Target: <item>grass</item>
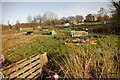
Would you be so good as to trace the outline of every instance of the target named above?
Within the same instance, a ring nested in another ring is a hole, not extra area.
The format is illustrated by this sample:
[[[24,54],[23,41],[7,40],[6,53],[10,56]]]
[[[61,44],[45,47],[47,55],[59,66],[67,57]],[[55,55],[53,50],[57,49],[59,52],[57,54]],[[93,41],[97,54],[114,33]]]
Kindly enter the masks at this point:
[[[54,37],[39,37],[37,40],[31,43],[25,45],[20,48],[19,48],[6,52],[5,57],[6,55],[6,59],[12,63],[13,62],[15,62],[22,59],[26,57],[28,57],[34,54],[42,53],[46,52],[50,54],[59,55],[60,53],[64,53],[65,51],[65,47],[60,44],[63,44],[65,42],[62,40],[56,40],[52,38]]]
[[[70,52],[66,54],[64,54],[61,56],[57,58],[55,57],[51,57],[50,55],[50,59],[53,60],[50,62],[54,64],[51,66],[57,66],[56,70],[51,68],[52,71],[56,72],[63,78],[118,78],[119,76],[118,72],[119,74],[118,68],[116,68],[118,64],[116,66],[116,61],[118,61],[118,59],[116,60],[114,60],[114,56],[117,54],[118,50],[116,44],[115,46],[116,40],[117,38],[113,36],[114,37],[110,37],[102,39],[97,39],[99,40],[99,44],[95,45],[73,46],[68,50]],[[112,38],[112,42],[111,40]],[[58,68],[59,66],[59,70]]]
[[[42,36],[38,38],[37,39],[37,40],[31,43],[26,44],[19,48],[9,51],[8,50],[5,54],[5,58],[8,64],[9,64],[13,63],[30,56],[34,54],[42,53],[47,52],[49,60],[48,64],[44,67],[43,74],[47,75],[51,75],[54,72],[58,73],[62,78],[117,78],[119,77],[118,74],[109,74],[112,73],[118,73],[118,51],[118,45],[120,41],[118,40],[117,36],[113,35],[95,34],[93,33],[89,35],[100,35],[107,36],[107,38],[99,38],[95,40],[97,40],[97,44],[95,45],[64,45],[65,40],[57,40],[52,37],[56,36],[58,37],[69,36],[63,33],[71,31],[68,29],[70,28],[64,28],[66,29],[56,29],[57,34],[48,36]],[[50,31],[45,32],[39,31],[34,34],[50,33],[48,32]]]

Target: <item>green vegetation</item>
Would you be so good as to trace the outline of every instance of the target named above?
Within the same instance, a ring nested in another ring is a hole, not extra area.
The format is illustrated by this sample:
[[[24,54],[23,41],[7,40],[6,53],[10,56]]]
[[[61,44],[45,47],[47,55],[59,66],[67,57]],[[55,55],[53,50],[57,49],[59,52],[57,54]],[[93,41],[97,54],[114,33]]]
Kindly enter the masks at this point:
[[[58,73],[62,78],[120,78],[119,74],[120,74],[119,70],[120,68],[119,63],[120,65],[120,59],[119,61],[120,54],[120,50],[119,52],[120,46],[120,35],[119,37],[120,31],[120,1],[116,2],[113,1],[112,4],[114,8],[112,12],[112,19],[107,17],[111,17],[104,14],[103,16],[105,17],[100,16],[97,22],[93,21],[81,23],[83,21],[83,17],[81,16],[75,16],[63,17],[59,20],[55,19],[56,15],[54,13],[48,12],[44,14],[47,14],[43,16],[45,16],[49,13],[54,15],[52,20],[48,18],[44,19],[45,17],[41,16],[37,16],[32,20],[30,21],[31,16],[30,15],[28,19],[30,23],[17,23],[14,25],[2,25],[3,37],[2,41],[3,45],[3,53],[5,56],[5,66],[6,66],[35,54],[47,52],[49,61],[47,64],[43,69],[43,77],[45,76],[49,77],[48,76],[54,73]],[[87,44],[73,45],[75,44],[69,45],[65,45],[65,40],[55,39],[54,36],[57,37],[70,37],[69,33],[73,28],[77,28],[87,30],[84,28],[88,28],[89,35],[98,35],[105,36],[105,38],[98,38],[94,39],[94,38],[87,40],[96,40],[98,44],[90,45],[92,44]],[[20,32],[19,29],[21,27],[36,27],[40,25],[42,29],[36,30],[33,31],[34,35],[27,35],[21,34],[24,32]],[[54,31],[58,34],[51,35],[50,32]],[[68,26],[64,26],[65,23],[70,23],[70,25]],[[103,14],[104,12],[100,11],[99,12]],[[72,23],[74,22],[75,20],[77,24]],[[107,19],[103,19],[106,17]],[[99,20],[100,18],[101,17],[101,20]],[[100,9],[103,10],[103,8]],[[102,23],[105,22],[107,23]]]
[[[116,46],[117,37],[113,36],[108,36],[108,38],[100,39],[98,39],[98,44],[96,45],[86,45],[72,46],[68,48],[69,53],[65,54],[62,55],[62,56],[55,58],[57,57],[51,57],[50,55],[51,63],[53,64],[49,64],[48,63],[47,68],[49,68],[48,65],[57,66],[53,68],[50,67],[50,71],[51,70],[58,73],[64,78],[78,78],[76,77],[83,78],[101,78],[117,78],[119,77],[118,65],[118,57],[116,58],[118,51],[117,44]],[[111,40],[112,38],[112,42]]]
[[[64,29],[54,27],[54,28],[49,29],[48,31],[44,31],[40,30],[34,32],[33,36],[37,34],[43,34],[47,36],[39,36],[35,37],[36,39],[34,42],[26,44],[21,47],[14,49],[5,52],[6,63],[9,64],[13,63],[30,56],[34,54],[42,53],[47,52],[49,60],[48,64],[45,66],[43,70],[44,76],[49,75],[50,75],[54,72],[57,72],[61,77],[66,78],[78,78],[76,77],[85,78],[118,78],[118,73],[119,75],[118,68],[118,45],[119,47],[118,42],[119,44],[118,36],[114,35],[108,35],[96,33],[89,33],[89,35],[97,35],[106,36],[106,38],[97,38],[92,40],[97,40],[97,44],[95,45],[86,44],[84,45],[65,45],[65,40],[58,40],[54,39],[54,36],[59,37],[64,37],[69,36],[69,35],[65,33],[70,33],[68,32],[72,30],[69,28],[62,28]],[[58,34],[52,35],[46,35],[51,31],[53,30]],[[96,27],[102,26],[104,25],[99,25],[97,26],[93,26]],[[79,27],[81,27],[80,25]],[[93,27],[92,25],[91,27]]]
[[[36,37],[39,38],[35,41],[31,43],[25,45],[20,48],[15,49],[7,52],[6,53],[5,55],[7,60],[11,62],[14,62],[22,59],[26,57],[28,57],[34,54],[42,53],[46,52],[50,54],[57,54],[58,55],[60,53],[64,53],[64,47],[62,50],[62,45],[60,45],[64,42],[62,40],[56,41],[58,40],[55,40],[51,37],[47,37],[49,36],[45,37]]]
[[[57,73],[61,75],[59,76],[71,78],[79,77],[84,78],[82,77],[105,77],[102,75],[107,74],[110,78],[111,74],[108,73],[119,73],[116,71],[116,69],[118,58],[114,59],[115,56],[117,56],[118,49],[116,44],[117,38],[116,36],[110,35],[112,36],[107,36],[107,38],[98,38],[98,44],[94,45],[68,45],[64,45],[65,40],[57,40],[52,37],[54,36],[38,37],[37,36],[37,40],[31,43],[25,45],[20,48],[19,48],[6,52],[5,57],[6,55],[6,60],[10,63],[12,63],[30,56],[34,54],[42,53],[47,52],[48,54],[49,60],[50,60],[48,64],[47,63],[47,68],[48,68],[53,71],[56,72],[62,68],[62,70]],[[91,59],[91,61],[89,65],[87,66],[89,67],[87,73],[84,66],[79,68],[79,64],[76,64],[74,60],[78,61],[79,60],[81,64],[80,65],[86,65],[87,60]],[[94,67],[92,68],[96,71],[95,72],[91,72],[90,67]],[[100,73],[100,76],[98,73],[98,68],[99,66],[101,71],[102,70]],[[117,75],[113,74],[112,75],[112,77],[117,77]],[[81,71],[83,71],[83,73],[87,75],[86,76],[84,75],[83,76]],[[79,59],[75,57],[76,56],[80,57]],[[79,74],[82,76],[77,76],[77,74]],[[104,72],[106,70],[109,72]],[[77,73],[73,71],[78,71]],[[54,67],[52,66],[56,66],[57,67]],[[49,72],[48,75],[50,74]],[[74,76],[72,75],[75,74]],[[105,65],[102,65],[103,64]],[[113,65],[114,64],[116,65]],[[103,66],[100,66],[101,65]],[[70,72],[71,71],[73,72]],[[67,73],[68,72],[70,73]]]

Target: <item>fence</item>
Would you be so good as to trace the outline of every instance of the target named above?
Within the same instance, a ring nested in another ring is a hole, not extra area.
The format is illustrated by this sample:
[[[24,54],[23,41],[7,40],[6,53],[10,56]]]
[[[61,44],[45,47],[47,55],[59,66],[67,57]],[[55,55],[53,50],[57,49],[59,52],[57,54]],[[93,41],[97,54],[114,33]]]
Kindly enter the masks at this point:
[[[17,62],[12,64],[9,66],[2,68],[1,70],[5,77],[6,78],[37,78],[39,74],[40,74],[42,70],[42,66],[46,64],[48,62],[47,55],[46,53],[42,54],[36,54],[30,57]]]

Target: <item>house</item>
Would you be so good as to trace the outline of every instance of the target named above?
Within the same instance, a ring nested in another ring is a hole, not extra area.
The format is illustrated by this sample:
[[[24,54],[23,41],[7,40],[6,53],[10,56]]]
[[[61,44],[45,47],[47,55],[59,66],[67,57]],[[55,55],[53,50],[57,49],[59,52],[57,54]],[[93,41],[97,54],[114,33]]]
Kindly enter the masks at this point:
[[[86,22],[93,22],[98,21],[98,18],[99,16],[95,14],[88,14],[86,17]]]
[[[72,37],[84,36],[88,35],[88,32],[84,31],[71,31],[70,34]]]

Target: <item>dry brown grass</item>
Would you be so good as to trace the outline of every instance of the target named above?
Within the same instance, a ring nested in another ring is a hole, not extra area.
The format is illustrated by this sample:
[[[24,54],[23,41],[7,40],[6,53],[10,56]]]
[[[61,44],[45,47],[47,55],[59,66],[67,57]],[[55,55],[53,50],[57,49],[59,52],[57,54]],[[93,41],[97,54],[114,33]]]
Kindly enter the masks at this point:
[[[116,41],[113,37],[110,37],[106,40],[100,41],[98,45],[99,47],[100,48],[92,47],[88,46],[87,45],[86,50],[82,48],[78,48],[74,47],[73,46],[69,53],[63,54],[62,57],[57,58],[51,57],[51,60],[53,60],[54,65],[59,65],[56,67],[59,67],[59,71],[60,72],[56,71],[62,78],[120,78],[119,75],[119,71],[118,56],[117,56],[118,52],[117,48],[115,44],[115,40]],[[115,56],[118,57],[115,60]],[[101,47],[100,45],[101,43]]]
[[[37,38],[35,37],[46,36],[44,35],[37,34],[29,35],[25,35],[25,33],[23,32],[19,33],[14,33],[3,35],[2,36],[2,50],[3,54],[4,52],[12,50],[20,47],[24,45],[32,42],[36,40]]]

